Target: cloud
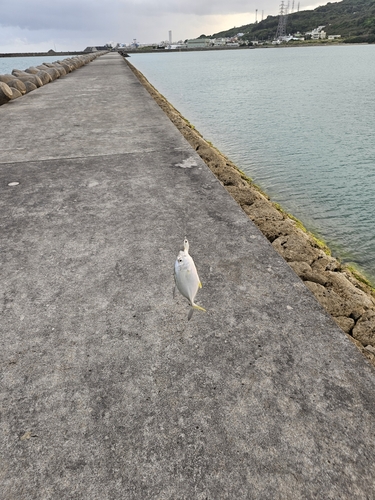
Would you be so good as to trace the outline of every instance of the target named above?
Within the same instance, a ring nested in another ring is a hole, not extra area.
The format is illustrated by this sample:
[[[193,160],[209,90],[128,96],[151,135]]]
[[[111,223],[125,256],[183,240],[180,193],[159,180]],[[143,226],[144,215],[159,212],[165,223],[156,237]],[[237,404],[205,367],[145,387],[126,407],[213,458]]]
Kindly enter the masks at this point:
[[[119,0],[119,3],[125,4],[128,9],[131,5],[135,12],[140,13],[149,12],[156,16],[168,14],[184,14],[200,16],[221,15],[235,14],[247,12],[249,8],[249,3],[242,0],[214,0],[209,1],[195,0],[186,1],[184,0],[168,0],[161,2],[156,2],[153,0],[135,0],[131,1],[125,0]]]
[[[65,30],[69,31],[89,28],[94,29],[100,29],[101,26],[105,26],[111,21],[113,14],[107,7],[116,6],[121,0],[107,0],[107,2],[84,0],[55,0],[53,3],[48,0],[35,0],[31,3],[24,0],[12,0],[9,4],[3,11],[0,21],[0,25],[7,27],[16,27],[31,31],[36,31],[46,29],[52,29]]]
[[[182,14],[198,16],[225,15],[242,13],[248,11],[248,3],[241,0],[231,0],[231,2],[220,0],[209,1],[193,0],[188,2],[184,0],[167,0],[160,2],[160,0],[104,0],[56,0],[52,2],[48,0],[33,0],[32,2],[24,0],[14,0],[3,6],[0,24],[6,27],[12,26],[30,30],[49,29],[72,29],[109,27],[110,23],[114,21],[118,15],[123,16],[142,18],[159,18],[173,14]]]
[[[263,9],[264,17],[277,14],[279,10],[279,0],[264,0],[261,6],[257,0],[177,0],[34,0],[11,0],[2,5],[0,21],[0,52],[10,52],[48,50],[55,45],[57,50],[81,50],[90,45],[102,45],[110,41],[125,43],[129,43],[135,38],[141,43],[153,43],[168,39],[168,31],[172,30],[174,41],[197,37],[202,33],[209,35],[227,29],[255,22],[255,10],[258,6],[258,21]]]

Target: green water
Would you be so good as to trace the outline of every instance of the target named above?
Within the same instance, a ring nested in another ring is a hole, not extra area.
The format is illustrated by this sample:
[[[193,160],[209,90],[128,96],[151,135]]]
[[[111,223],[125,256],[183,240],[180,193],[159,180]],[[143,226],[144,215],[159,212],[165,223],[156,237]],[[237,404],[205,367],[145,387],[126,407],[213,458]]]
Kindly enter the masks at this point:
[[[130,60],[167,99],[210,141],[233,161],[285,209],[301,220],[307,228],[323,238],[341,262],[357,264],[375,283],[375,45],[345,46],[198,52],[143,54],[132,54]]]

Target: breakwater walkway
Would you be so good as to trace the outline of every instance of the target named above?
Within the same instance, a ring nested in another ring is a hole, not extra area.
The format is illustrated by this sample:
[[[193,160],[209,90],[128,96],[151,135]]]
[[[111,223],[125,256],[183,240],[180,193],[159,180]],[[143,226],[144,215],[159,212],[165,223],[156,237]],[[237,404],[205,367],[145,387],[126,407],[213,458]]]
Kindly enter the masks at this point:
[[[1,345],[1,389],[0,485],[3,499],[109,499],[375,499],[375,371],[325,312],[297,276],[250,221],[137,80],[120,55],[108,53],[80,69],[0,108]],[[173,299],[173,264],[186,235],[203,284],[196,300],[208,313],[196,312],[188,323],[188,304],[180,295]]]

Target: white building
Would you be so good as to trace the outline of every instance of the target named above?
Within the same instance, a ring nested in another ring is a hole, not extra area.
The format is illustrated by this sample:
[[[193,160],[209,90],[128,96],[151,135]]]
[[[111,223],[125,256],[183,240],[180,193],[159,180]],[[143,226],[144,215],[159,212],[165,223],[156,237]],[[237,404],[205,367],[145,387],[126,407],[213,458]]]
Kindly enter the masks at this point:
[[[322,29],[326,26],[318,26],[318,27],[314,29],[310,32],[305,33],[305,35],[310,36],[311,36],[311,39],[316,40],[321,39],[325,39],[327,35],[326,36],[326,32]]]
[[[227,38],[219,38],[212,40],[214,46],[225,46],[227,42]]]
[[[201,38],[197,39],[193,39],[187,40],[187,47],[188,49],[199,48],[208,48],[212,45],[212,41],[208,38]]]

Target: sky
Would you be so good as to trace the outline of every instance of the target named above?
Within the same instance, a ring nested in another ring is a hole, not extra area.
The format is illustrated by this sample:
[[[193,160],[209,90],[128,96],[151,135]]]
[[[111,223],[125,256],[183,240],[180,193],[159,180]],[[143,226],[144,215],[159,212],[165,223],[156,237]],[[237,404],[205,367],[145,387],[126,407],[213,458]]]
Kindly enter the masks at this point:
[[[262,16],[275,15],[279,14],[281,0],[110,0],[6,0],[0,10],[0,53],[19,52],[42,52],[52,49],[58,51],[80,51],[89,46],[103,45],[107,43],[117,43],[130,44],[135,38],[139,44],[158,43],[168,39],[171,30],[173,42],[190,38],[197,38],[202,34],[211,35],[220,31],[255,22],[257,9],[257,21],[261,20]],[[300,10],[309,10],[328,3],[324,0],[299,0]],[[294,0],[296,12],[298,0]]]

